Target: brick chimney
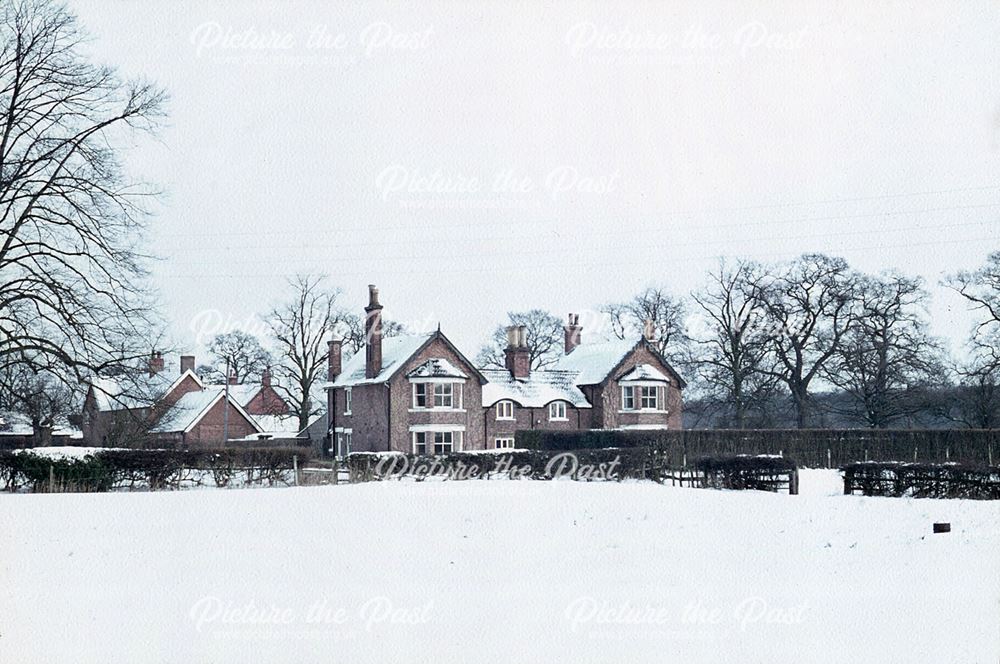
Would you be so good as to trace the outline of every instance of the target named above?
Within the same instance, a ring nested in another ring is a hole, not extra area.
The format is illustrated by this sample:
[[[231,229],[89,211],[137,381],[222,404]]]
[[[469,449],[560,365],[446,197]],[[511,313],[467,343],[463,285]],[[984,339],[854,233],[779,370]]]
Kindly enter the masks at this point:
[[[263,387],[271,387],[272,376],[269,365],[263,369],[261,377],[261,383]]]
[[[511,326],[507,328],[507,347],[504,351],[505,355],[505,365],[514,378],[525,379],[530,376],[530,352],[526,342],[526,326]]]
[[[149,375],[152,376],[156,374],[164,369],[164,360],[160,351],[153,351],[148,364]]]
[[[194,371],[195,367],[195,356],[191,355],[181,355],[180,358],[180,373],[183,374],[187,371]]]
[[[342,370],[342,339],[336,338],[328,341],[328,380],[332,382],[339,376]]]
[[[568,316],[568,322],[564,329],[564,348],[567,355],[573,351],[580,343],[580,339],[582,328],[579,324],[579,314],[570,313]]]
[[[239,383],[237,377],[234,373],[230,373],[228,377],[228,381],[227,381],[229,385],[238,385]]]
[[[646,318],[644,322],[643,331],[643,337],[646,341],[651,342],[655,342],[656,333],[654,324],[652,318]]]
[[[378,288],[374,285],[369,285],[369,305],[365,308],[366,316],[365,322],[366,344],[366,378],[375,378],[381,372],[382,366],[382,306],[378,300]]]

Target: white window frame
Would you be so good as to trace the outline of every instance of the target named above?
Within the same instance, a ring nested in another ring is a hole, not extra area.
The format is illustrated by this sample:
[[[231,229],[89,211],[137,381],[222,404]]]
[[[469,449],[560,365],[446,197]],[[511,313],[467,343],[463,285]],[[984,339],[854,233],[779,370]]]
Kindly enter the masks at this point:
[[[568,421],[567,410],[567,402],[563,401],[554,401],[549,404],[549,421]],[[561,415],[557,414],[561,411]]]
[[[643,411],[656,411],[660,410],[659,388],[656,386],[644,386],[639,386],[639,409]],[[646,393],[651,390],[652,405],[650,406],[646,405],[649,398]]]
[[[428,383],[422,382],[413,383],[412,394],[412,403],[413,409],[427,409],[427,387]],[[418,391],[422,391],[423,393],[424,404],[420,405],[418,402]]]
[[[496,420],[515,420],[514,411],[514,402],[511,400],[501,400],[496,405]]]
[[[454,384],[450,383],[434,383],[432,392],[433,396],[432,409],[445,409],[450,410],[455,409],[455,393]],[[441,403],[439,405],[439,398]]]
[[[622,395],[622,410],[632,411],[636,409],[635,394],[635,385],[621,385]]]
[[[344,415],[352,415],[352,388],[348,387],[344,390],[345,400],[345,406]]]
[[[496,436],[495,439],[495,445],[494,449],[514,449],[515,445],[515,438],[512,436]]]
[[[412,450],[413,454],[427,455],[427,443],[426,441],[428,432],[422,431],[411,431],[412,445]],[[422,452],[418,450],[418,446],[422,446],[424,448]],[[423,440],[422,444],[417,441],[422,438]]]
[[[334,452],[337,456],[346,456],[351,453],[351,449],[353,444],[353,429],[338,427],[332,430],[336,437],[336,446]],[[342,448],[344,448],[344,455],[340,454]]]

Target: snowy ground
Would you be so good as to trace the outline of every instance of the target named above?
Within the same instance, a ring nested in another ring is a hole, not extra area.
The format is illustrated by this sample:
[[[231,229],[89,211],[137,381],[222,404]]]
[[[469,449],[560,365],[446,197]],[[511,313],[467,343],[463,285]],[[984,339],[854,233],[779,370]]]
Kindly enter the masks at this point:
[[[1000,503],[844,497],[833,471],[804,471],[801,496],[686,489],[643,483],[508,482],[400,482],[309,488],[157,493],[0,495],[0,662],[167,662],[282,661],[573,662],[998,662],[1000,650]],[[951,534],[931,535],[933,521],[951,521]]]

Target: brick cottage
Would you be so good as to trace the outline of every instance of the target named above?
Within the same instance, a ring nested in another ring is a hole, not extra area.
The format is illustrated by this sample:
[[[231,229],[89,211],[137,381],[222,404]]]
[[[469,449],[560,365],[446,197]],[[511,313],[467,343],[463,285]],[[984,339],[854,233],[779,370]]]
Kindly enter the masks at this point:
[[[653,344],[650,324],[639,339],[582,344],[578,315],[570,314],[565,330],[565,353],[552,368],[532,371],[525,327],[508,327],[504,369],[476,368],[439,329],[433,333],[382,338],[382,308],[377,287],[369,286],[369,303],[365,310],[367,344],[344,364],[342,340],[330,340],[327,393],[327,415],[332,451],[339,456],[352,451],[390,451],[437,454],[453,451],[511,448],[516,430],[659,429],[681,428],[682,390],[686,384]]]

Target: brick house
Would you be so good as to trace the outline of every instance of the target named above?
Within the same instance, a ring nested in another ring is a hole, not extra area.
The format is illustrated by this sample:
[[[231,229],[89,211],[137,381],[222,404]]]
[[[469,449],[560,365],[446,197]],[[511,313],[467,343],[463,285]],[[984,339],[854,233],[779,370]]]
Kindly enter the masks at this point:
[[[218,446],[223,444],[228,410],[228,435],[231,440],[263,433],[262,428],[240,402],[238,391],[232,389],[227,398],[225,385],[205,385],[194,371],[195,357],[190,355],[181,356],[177,373],[166,371],[163,355],[154,351],[149,360],[147,372],[94,379],[88,389],[83,408],[82,427],[84,440],[88,445],[100,446],[141,442],[171,447],[202,446]]]
[[[331,437],[331,447],[338,456],[353,451],[387,451],[441,453],[466,449],[481,449],[484,437],[481,405],[482,386],[487,380],[440,330],[429,334],[401,336],[382,339],[382,305],[378,302],[378,289],[370,285],[365,322],[366,339],[365,352],[358,352],[342,365],[342,341],[330,341],[327,394],[328,431]]]
[[[651,325],[639,340],[582,344],[578,315],[571,314],[565,330],[565,355],[551,368],[532,372],[524,327],[508,328],[504,369],[478,369],[440,332],[382,339],[381,312],[377,288],[370,286],[366,318],[366,352],[358,352],[342,367],[342,341],[330,341],[327,399],[330,449],[339,456],[352,451],[392,451],[428,454],[513,447],[515,431],[540,428],[556,430],[681,428],[683,380],[657,350],[651,339]]]

